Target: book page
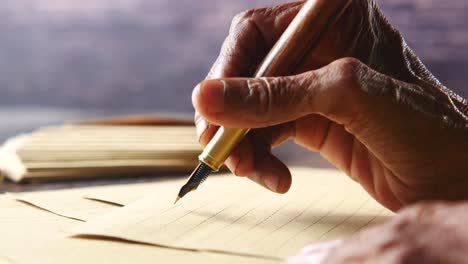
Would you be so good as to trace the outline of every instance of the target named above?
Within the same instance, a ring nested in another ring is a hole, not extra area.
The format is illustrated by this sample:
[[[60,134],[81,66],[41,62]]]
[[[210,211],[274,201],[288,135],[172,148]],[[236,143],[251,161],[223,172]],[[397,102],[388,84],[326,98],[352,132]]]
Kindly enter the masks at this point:
[[[174,206],[173,202],[181,186],[170,185],[127,206],[115,210],[111,213],[98,219],[78,226],[73,233],[77,235],[97,235],[182,249],[193,249],[260,257],[281,259],[296,253],[305,245],[311,242],[336,238],[349,235],[366,226],[380,222],[390,217],[392,213],[377,203],[356,183],[343,174],[335,170],[293,168],[293,185],[290,191],[284,195],[273,193],[253,183],[249,179],[224,175],[212,175],[196,192],[190,193]]]

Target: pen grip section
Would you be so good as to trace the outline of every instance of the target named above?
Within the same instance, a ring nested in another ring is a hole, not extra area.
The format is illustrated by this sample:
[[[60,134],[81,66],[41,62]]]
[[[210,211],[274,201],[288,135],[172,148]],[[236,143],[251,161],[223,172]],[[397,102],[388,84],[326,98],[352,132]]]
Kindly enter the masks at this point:
[[[235,146],[241,141],[244,136],[248,133],[249,129],[228,128],[224,127],[220,127],[212,139],[205,148],[203,152],[199,156],[200,161],[207,165],[214,171],[218,171]]]

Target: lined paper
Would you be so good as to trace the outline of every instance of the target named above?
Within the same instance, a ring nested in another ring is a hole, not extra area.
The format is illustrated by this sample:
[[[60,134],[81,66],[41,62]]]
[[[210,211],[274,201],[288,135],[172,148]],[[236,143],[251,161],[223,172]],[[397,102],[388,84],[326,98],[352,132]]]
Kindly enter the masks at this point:
[[[61,190],[45,191],[25,193],[15,194],[10,194],[12,198],[49,212],[56,215],[80,221],[85,222],[102,215],[110,212],[119,206],[108,203],[103,203],[83,198],[89,189],[90,188],[79,188],[81,189]]]
[[[77,227],[73,233],[77,235],[97,235],[177,248],[203,250],[268,258],[283,258],[296,253],[307,243],[350,235],[364,227],[380,222],[390,217],[392,213],[375,202],[360,186],[338,171],[317,169],[293,168],[293,185],[290,191],[283,195],[272,193],[244,178],[222,175],[212,176],[195,192],[188,194],[180,203],[173,205],[174,198],[180,186],[168,186],[131,204],[100,218]]]
[[[149,182],[86,187],[80,188],[41,191],[19,193],[8,193],[12,198],[60,216],[85,222],[97,217],[105,214],[118,207],[126,205],[154,192],[159,192],[169,186],[181,186],[186,180],[182,178],[166,177],[161,177],[156,180]]]
[[[271,260],[257,259],[236,256],[203,252],[183,251],[126,242],[95,239],[86,239],[72,238],[63,230],[69,230],[78,223],[73,220],[51,214],[42,210],[38,210],[27,205],[14,200],[10,195],[0,195],[0,263],[45,264],[57,264],[61,263],[74,264],[86,263],[91,264],[111,263],[116,264],[139,263],[163,263],[180,264],[193,263],[248,264],[279,263]]]
[[[135,201],[153,193],[157,193],[161,194],[166,192],[168,196],[174,195],[168,193],[168,190],[172,190],[181,187],[186,181],[186,177],[173,177],[160,177],[155,181],[140,183],[125,184],[125,185],[110,186],[98,188],[93,188],[86,192],[84,196],[85,198],[93,200],[122,206],[127,205]]]

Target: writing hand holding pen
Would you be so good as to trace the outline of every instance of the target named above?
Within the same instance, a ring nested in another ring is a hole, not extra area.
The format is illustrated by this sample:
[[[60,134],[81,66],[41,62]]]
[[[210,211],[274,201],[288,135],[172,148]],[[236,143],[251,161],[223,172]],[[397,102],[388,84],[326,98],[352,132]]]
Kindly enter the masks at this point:
[[[192,99],[197,112],[195,120],[201,143],[207,144],[219,125],[242,128],[254,128],[234,150],[225,163],[234,174],[247,177],[275,192],[286,193],[291,183],[291,176],[287,167],[271,153],[271,148],[292,137],[297,143],[321,154],[332,163],[358,182],[379,202],[394,211],[404,205],[428,198],[458,199],[468,197],[467,164],[468,134],[467,102],[440,84],[427,70],[405,43],[400,33],[390,25],[374,2],[369,0],[354,0],[338,21],[323,35],[319,44],[310,54],[294,75],[274,78],[239,78],[251,74],[301,7],[302,1],[270,8],[254,9],[236,16],[219,55],[206,80],[194,89]]]

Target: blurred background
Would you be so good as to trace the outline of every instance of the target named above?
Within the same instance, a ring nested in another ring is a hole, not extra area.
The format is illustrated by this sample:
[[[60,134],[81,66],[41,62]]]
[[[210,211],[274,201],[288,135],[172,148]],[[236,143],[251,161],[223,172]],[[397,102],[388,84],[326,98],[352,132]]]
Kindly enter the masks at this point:
[[[193,86],[203,79],[217,55],[221,44],[227,34],[231,19],[237,13],[249,8],[272,5],[285,1],[271,0],[176,0],[8,0],[0,0],[0,140],[19,132],[29,130],[37,126],[96,116],[159,112],[192,115],[190,96]],[[410,46],[429,68],[443,83],[463,96],[468,97],[468,5],[465,0],[377,0],[392,23],[401,30]]]

